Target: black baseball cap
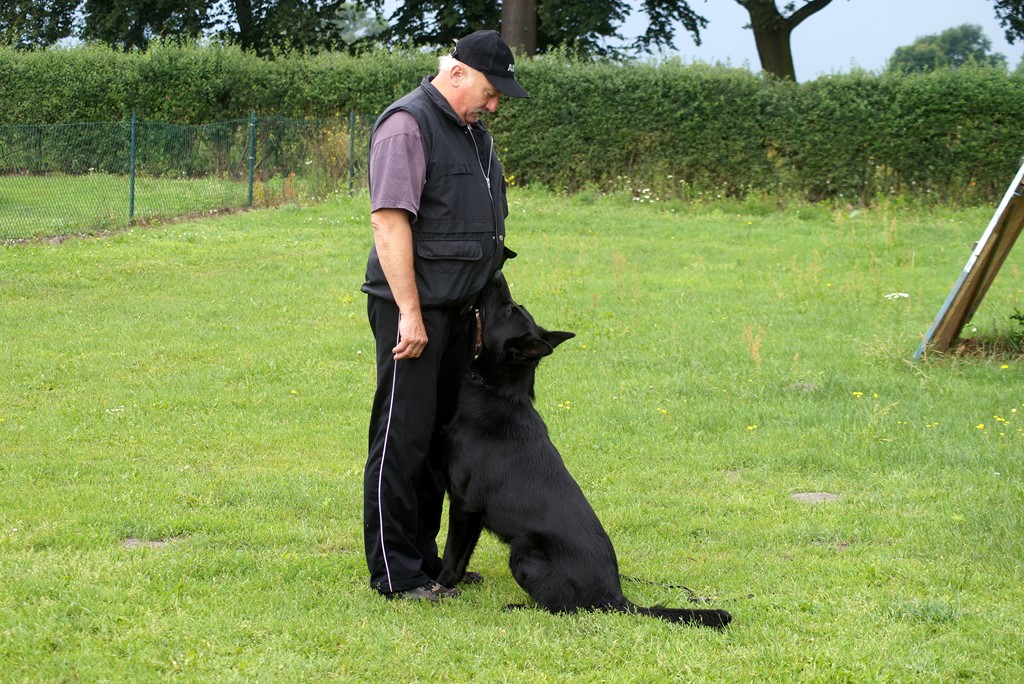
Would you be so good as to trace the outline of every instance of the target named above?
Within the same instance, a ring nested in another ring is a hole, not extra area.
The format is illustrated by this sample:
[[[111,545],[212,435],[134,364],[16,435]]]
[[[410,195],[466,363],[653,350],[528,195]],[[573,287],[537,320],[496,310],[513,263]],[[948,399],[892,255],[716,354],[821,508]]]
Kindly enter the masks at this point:
[[[529,94],[515,79],[515,68],[513,54],[510,48],[501,38],[499,32],[492,30],[480,30],[458,40],[451,57],[483,73],[496,89],[507,96],[518,98],[530,98]]]

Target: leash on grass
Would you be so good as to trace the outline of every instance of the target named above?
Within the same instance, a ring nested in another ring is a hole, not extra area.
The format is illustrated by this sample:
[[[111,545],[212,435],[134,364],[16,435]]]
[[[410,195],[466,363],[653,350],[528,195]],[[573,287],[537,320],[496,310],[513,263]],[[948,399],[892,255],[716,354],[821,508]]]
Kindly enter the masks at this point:
[[[665,589],[682,590],[687,593],[687,600],[692,603],[703,603],[736,601],[743,599],[753,599],[754,595],[752,593],[742,597],[727,599],[723,599],[701,596],[685,585],[679,584],[669,584],[656,582],[636,577],[620,574],[620,578],[627,581],[648,586],[652,586]]]

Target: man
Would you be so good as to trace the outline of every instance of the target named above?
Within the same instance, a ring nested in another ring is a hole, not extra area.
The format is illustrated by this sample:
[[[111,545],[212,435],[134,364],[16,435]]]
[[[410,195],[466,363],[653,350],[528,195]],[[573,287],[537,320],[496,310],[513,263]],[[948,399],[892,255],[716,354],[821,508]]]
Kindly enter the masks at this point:
[[[436,541],[446,487],[439,431],[452,417],[463,370],[472,358],[476,334],[472,307],[477,295],[503,259],[507,204],[501,166],[494,151],[494,143],[479,118],[497,110],[500,96],[530,97],[515,80],[513,53],[495,31],[479,31],[459,40],[453,53],[440,59],[438,74],[390,106],[380,115],[371,133],[369,172],[374,246],[369,255],[364,291],[368,296],[368,318],[377,343],[377,385],[371,417],[368,457],[364,475],[364,539],[371,586],[388,597],[436,601],[459,594],[435,582],[441,568]]]

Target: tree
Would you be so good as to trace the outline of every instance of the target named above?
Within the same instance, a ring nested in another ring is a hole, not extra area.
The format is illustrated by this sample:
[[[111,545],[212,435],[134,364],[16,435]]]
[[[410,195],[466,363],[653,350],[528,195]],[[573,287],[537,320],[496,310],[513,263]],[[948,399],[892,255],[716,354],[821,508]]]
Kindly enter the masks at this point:
[[[346,47],[380,31],[378,17],[367,12],[364,5],[336,0],[0,0],[0,42],[27,48],[45,47],[68,37],[99,41],[125,50],[136,49],[144,50],[154,38],[193,39],[204,37],[227,39],[260,54],[268,54],[281,49],[321,50]]]
[[[753,31],[756,45],[763,70],[780,78],[795,80],[795,67],[792,55],[791,36],[794,29],[804,21],[830,4],[833,0],[805,0],[801,7],[796,7],[796,2],[790,2],[783,8],[788,15],[779,10],[775,0],[734,0],[746,9],[750,17],[749,27]]]
[[[84,39],[97,41],[126,50],[133,49],[145,49],[154,37],[198,38],[211,24],[206,0],[85,0],[83,7],[84,25],[79,36]]]
[[[890,71],[913,72],[928,71],[945,67],[955,68],[970,63],[1002,67],[1006,67],[1007,62],[1004,54],[990,53],[991,42],[984,34],[981,26],[965,24],[958,27],[948,29],[938,34],[919,37],[910,45],[897,48],[887,64]]]
[[[502,4],[501,33],[503,40],[518,54],[535,55],[537,51],[537,0],[504,0]]]
[[[375,38],[386,29],[387,25],[379,15],[370,12],[356,4],[346,2],[340,8],[335,17],[330,20],[340,32],[342,41],[346,45],[352,45]]]
[[[483,0],[404,0],[388,19],[389,27],[380,37],[385,41],[430,46],[451,45],[460,37],[475,30],[500,26],[505,41],[520,53],[530,55],[547,52],[556,47],[564,47],[580,55],[615,57],[622,56],[626,51],[610,42],[623,39],[618,30],[631,11],[630,3],[624,0],[505,0],[499,4]],[[649,19],[648,30],[636,39],[632,47],[637,50],[673,46],[676,21],[700,44],[699,30],[707,25],[706,20],[692,11],[687,0],[643,0],[641,9]],[[384,10],[385,0],[368,0],[368,5],[379,12]]]
[[[345,48],[374,38],[386,44],[405,43],[434,47],[452,45],[456,39],[474,30],[500,26],[507,42],[521,54],[538,54],[560,46],[583,56],[623,57],[630,53],[673,47],[678,25],[699,45],[707,20],[692,9],[693,0],[506,0],[496,3],[489,0],[401,0],[385,25],[380,23],[386,0],[192,0],[0,0],[0,42],[26,48],[44,47],[71,36],[98,40],[127,49],[143,49],[153,37],[221,37],[264,55],[280,49],[316,50]],[[733,0],[747,11],[763,71],[796,80],[790,40],[793,30],[833,0],[786,0],[781,10],[776,0]],[[1010,42],[1024,38],[1024,0],[992,0],[995,12]],[[619,30],[635,5],[648,17],[648,29],[630,45],[622,45]],[[940,59],[933,47],[914,45],[905,54],[915,60]],[[991,44],[985,41],[984,60],[1003,58],[986,54]]]
[[[82,38],[99,40],[115,46],[144,49],[153,37],[187,38],[193,39],[203,36],[219,37],[237,43],[244,49],[265,55],[281,49],[321,50],[341,46],[343,31],[337,22],[345,3],[338,0],[85,0],[85,27]]]
[[[240,44],[243,49],[252,50],[259,54],[268,54],[280,49],[298,49],[315,51],[343,47],[343,29],[338,23],[346,3],[339,0],[228,0],[225,4],[219,5],[220,35]],[[217,0],[206,0],[215,4]]]
[[[404,0],[387,20],[388,28],[379,36],[385,43],[407,43],[416,45],[453,47],[457,39],[473,30],[498,26],[500,19],[500,5],[482,0]],[[370,0],[370,6],[382,13],[385,0]]]
[[[0,0],[0,43],[26,49],[31,49],[49,46],[73,35],[74,27],[74,12],[80,0]]]
[[[1024,0],[993,0],[995,7],[995,14],[1001,25],[1005,30],[1005,35],[1009,43],[1014,44],[1017,39],[1024,38]]]
[[[622,37],[617,31],[631,12],[631,3],[622,0],[503,0],[501,8],[481,0],[404,0],[389,19],[390,27],[381,38],[389,42],[408,42],[420,45],[446,45],[471,31],[500,25],[503,38],[518,52],[529,55],[545,52],[555,47],[563,46],[579,54],[595,56],[622,56],[626,50],[608,43]],[[790,1],[781,11],[774,0],[734,0],[748,12],[763,69],[780,77],[795,78],[790,42],[792,31],[806,19],[830,4],[833,0],[803,0],[801,5]],[[640,52],[673,47],[677,24],[690,34],[697,45],[701,43],[700,31],[707,27],[707,20],[694,11],[689,0],[642,0],[638,8],[648,17],[648,28],[627,50]],[[385,0],[369,0],[371,6],[382,12]]]

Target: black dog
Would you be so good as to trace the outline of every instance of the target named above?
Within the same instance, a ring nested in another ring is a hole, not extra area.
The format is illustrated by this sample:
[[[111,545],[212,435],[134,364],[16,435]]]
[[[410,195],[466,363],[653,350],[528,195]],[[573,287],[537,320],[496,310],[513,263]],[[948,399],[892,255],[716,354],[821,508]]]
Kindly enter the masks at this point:
[[[457,411],[448,428],[450,521],[439,584],[452,588],[462,579],[483,527],[491,531],[510,546],[510,569],[518,584],[541,606],[549,611],[573,613],[579,610],[635,612],[672,621],[722,627],[732,620],[728,611],[637,607],[622,593],[616,555],[608,535],[550,439],[544,421],[533,406],[535,372],[541,358],[551,354],[556,346],[575,335],[570,332],[549,331],[538,326],[527,310],[513,301],[506,281],[500,270],[482,291],[479,301],[482,332],[480,352],[470,367],[461,390]]]

